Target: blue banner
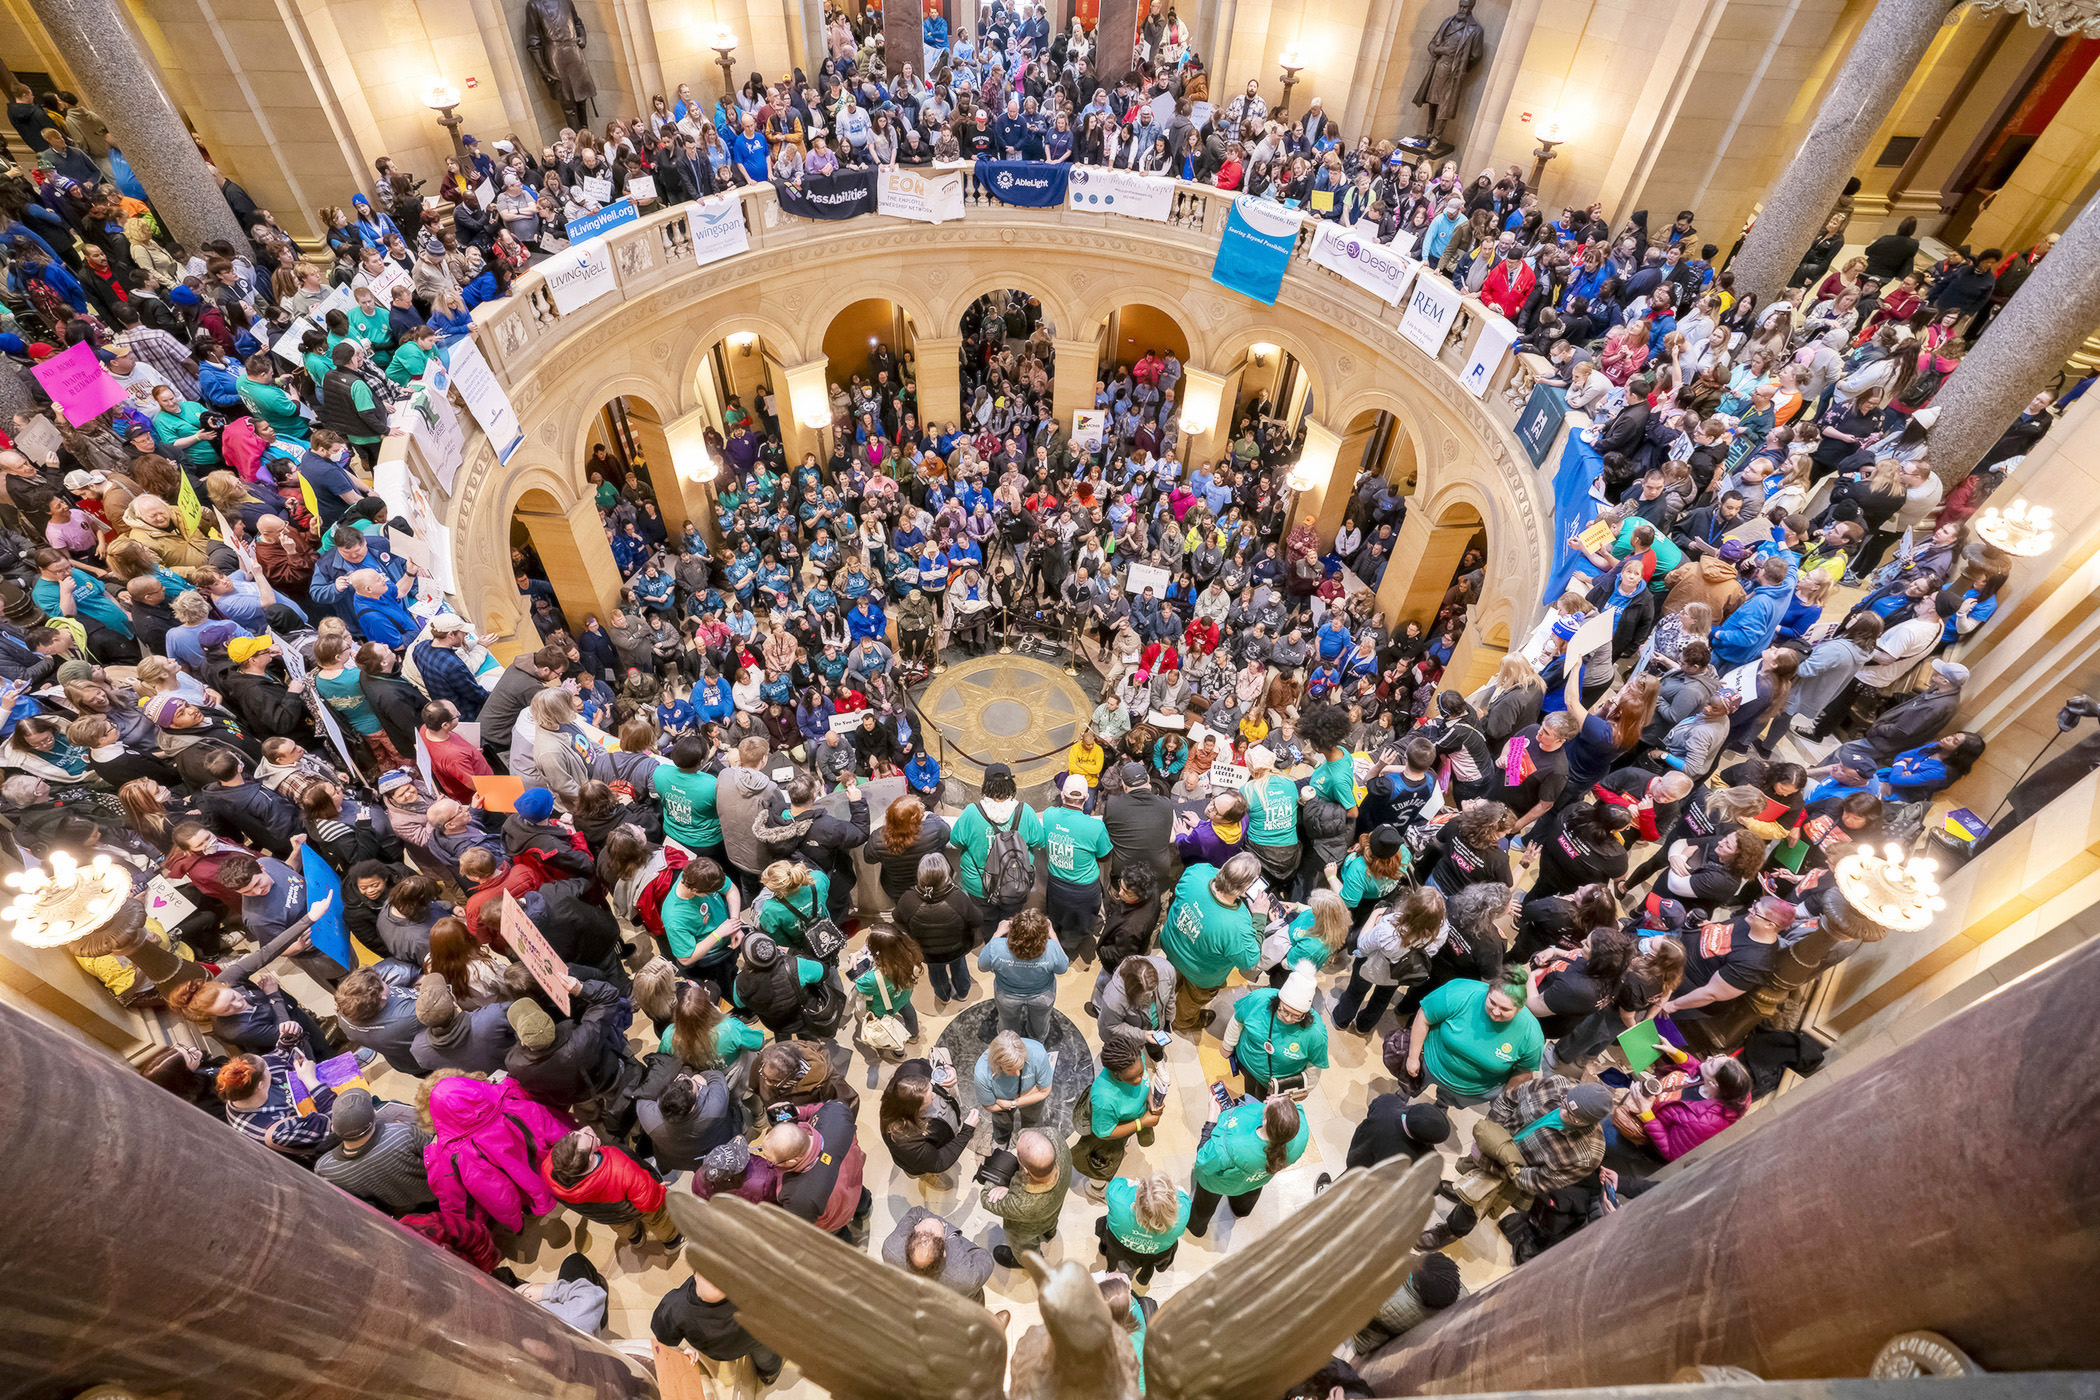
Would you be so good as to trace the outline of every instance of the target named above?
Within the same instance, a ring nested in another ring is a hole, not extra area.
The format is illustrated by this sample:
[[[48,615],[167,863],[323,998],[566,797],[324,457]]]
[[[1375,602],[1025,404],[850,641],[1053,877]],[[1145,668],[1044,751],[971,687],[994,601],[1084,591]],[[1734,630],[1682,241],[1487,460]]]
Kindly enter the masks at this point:
[[[1057,207],[1066,203],[1070,174],[1069,164],[1023,161],[997,161],[978,159],[975,164],[975,178],[1002,203],[1026,207]]]
[[[1272,203],[1241,196],[1230,207],[1211,275],[1213,281],[1266,305],[1274,304],[1303,220],[1295,213]]]
[[[638,219],[638,210],[631,199],[623,197],[595,213],[578,216],[567,221],[567,237],[572,245],[601,235],[615,228]]]
[[[1564,391],[1553,386],[1541,384],[1535,386],[1516,422],[1514,433],[1524,446],[1535,469],[1543,466],[1567,412],[1567,399]]]
[[[1542,601],[1550,605],[1558,600],[1584,561],[1570,540],[1600,513],[1601,508],[1590,492],[1591,485],[1602,476],[1602,456],[1576,432],[1569,435],[1555,479],[1554,543],[1548,582]]]
[[[303,844],[298,849],[308,908],[327,896],[333,896],[328,912],[311,926],[310,934],[315,947],[345,968],[354,970],[360,965],[345,922],[341,881],[335,871],[309,845]]]

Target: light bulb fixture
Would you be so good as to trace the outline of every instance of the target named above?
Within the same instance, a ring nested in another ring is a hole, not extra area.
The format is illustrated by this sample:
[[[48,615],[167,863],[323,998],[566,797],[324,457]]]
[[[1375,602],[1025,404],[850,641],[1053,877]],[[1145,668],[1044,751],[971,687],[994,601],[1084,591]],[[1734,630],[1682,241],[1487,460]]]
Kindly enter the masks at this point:
[[[718,55],[714,63],[723,70],[724,104],[733,107],[736,94],[734,75],[734,52],[737,46],[737,36],[727,26],[717,24],[709,40],[709,45]]]
[[[130,878],[105,855],[98,855],[85,867],[63,850],[51,852],[46,868],[7,875],[4,882],[18,892],[11,905],[0,911],[0,919],[10,924],[13,938],[30,947],[51,948],[66,945],[111,921],[130,895]]]
[[[1270,357],[1279,353],[1279,347],[1273,344],[1265,342],[1255,342],[1249,347],[1255,367],[1266,367]]]
[[[734,52],[738,43],[736,34],[725,25],[716,25],[709,40],[709,46],[718,52],[725,55]]]
[[[705,439],[709,424],[700,412],[696,410],[666,425],[664,431],[669,446],[672,469],[677,475],[701,485],[710,484],[719,478],[721,470],[720,463],[708,449]]]
[[[2016,557],[2035,557],[2047,552],[2054,546],[2053,511],[2046,506],[2031,506],[2023,499],[2015,499],[2002,514],[1996,507],[1986,507],[1977,520],[1975,528],[1977,534],[1994,547]]]
[[[1928,858],[1907,857],[1903,848],[1891,842],[1881,855],[1865,844],[1838,862],[1835,874],[1840,891],[1856,910],[1892,931],[1915,931],[1925,928],[1947,905],[1934,878],[1938,863]]]
[[[758,340],[757,334],[749,332],[736,332],[727,337],[728,343],[743,357],[750,357]]]
[[[1285,48],[1279,56],[1280,67],[1292,78],[1306,66],[1303,56],[1295,43]]]
[[[1319,484],[1320,478],[1311,470],[1309,465],[1302,459],[1293,465],[1287,477],[1287,486],[1291,491],[1301,493],[1312,489]]]
[[[435,111],[443,112],[458,105],[462,99],[458,89],[442,78],[433,78],[426,88],[423,99],[426,106]]]

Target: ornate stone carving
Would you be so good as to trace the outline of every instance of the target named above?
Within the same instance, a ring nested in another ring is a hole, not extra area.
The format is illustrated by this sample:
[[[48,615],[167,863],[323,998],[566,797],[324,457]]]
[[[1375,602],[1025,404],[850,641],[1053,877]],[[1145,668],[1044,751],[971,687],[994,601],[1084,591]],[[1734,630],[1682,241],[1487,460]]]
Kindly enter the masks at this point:
[[[615,246],[615,262],[617,270],[622,277],[631,277],[655,267],[656,262],[648,238],[637,238]]]

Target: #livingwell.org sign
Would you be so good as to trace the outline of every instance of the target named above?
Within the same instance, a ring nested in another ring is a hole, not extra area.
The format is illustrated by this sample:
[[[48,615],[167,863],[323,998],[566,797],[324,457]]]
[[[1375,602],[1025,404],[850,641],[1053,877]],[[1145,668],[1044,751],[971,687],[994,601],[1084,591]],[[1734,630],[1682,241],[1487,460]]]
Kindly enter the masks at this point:
[[[637,220],[640,214],[632,198],[622,198],[595,212],[577,215],[569,218],[566,223],[567,235],[572,246],[603,235],[613,229]]]
[[[1317,223],[1310,251],[1310,261],[1381,297],[1388,305],[1398,305],[1420,264],[1375,241],[1369,225],[1361,231],[1324,220]]]

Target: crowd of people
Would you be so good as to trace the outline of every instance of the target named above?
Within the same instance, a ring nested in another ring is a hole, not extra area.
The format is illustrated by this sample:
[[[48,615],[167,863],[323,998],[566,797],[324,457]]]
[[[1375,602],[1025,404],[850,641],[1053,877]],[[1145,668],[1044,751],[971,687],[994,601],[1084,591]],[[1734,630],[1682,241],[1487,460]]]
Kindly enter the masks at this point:
[[[159,1052],[143,1072],[268,1151],[376,1207],[589,1333],[604,1326],[610,1284],[581,1252],[535,1283],[510,1270],[531,1222],[565,1210],[675,1258],[669,1193],[740,1194],[867,1246],[874,1203],[862,1125],[932,1200],[972,1183],[948,1215],[918,1203],[877,1247],[884,1261],[972,1297],[1057,1233],[1074,1189],[1103,1209],[1092,1230],[1114,1316],[1140,1341],[1156,1275],[1303,1157],[1332,1037],[1371,1037],[1397,1089],[1370,1099],[1341,1169],[1457,1150],[1457,1175],[1409,1279],[1353,1344],[1366,1353],[1464,1295],[1448,1246],[1495,1218],[1521,1261],[1611,1214],[1646,1175],[1736,1123],[1753,1098],[1752,1006],[1822,915],[1846,851],[1916,837],[1930,801],[1977,762],[1982,738],[1952,727],[1968,672],[1950,655],[1995,612],[2008,561],[1970,536],[1966,517],[2054,418],[2043,394],[1965,485],[1944,496],[1923,448],[1933,397],[2012,269],[1995,249],[1923,270],[1885,239],[1837,271],[1827,237],[1770,307],[1736,295],[1688,211],[1658,236],[1572,209],[1548,223],[1516,170],[1464,184],[1307,115],[1268,111],[1254,87],[1188,123],[1208,84],[1172,11],[1146,23],[1138,71],[1113,93],[1092,87],[1085,32],[1054,36],[1026,3],[942,44],[928,78],[883,66],[879,17],[834,15],[815,83],[747,86],[704,112],[685,86],[642,118],[532,154],[513,136],[445,171],[445,222],[388,166],[379,200],[327,211],[334,272],[309,262],[230,184],[253,246],[181,250],[110,179],[106,129],[75,102],[10,117],[39,168],[0,182],[0,239],[35,333],[0,336],[19,439],[48,425],[58,447],[1,451],[0,565],[27,597],[0,622],[0,806],[24,861],[109,856],[139,897],[69,948],[120,1004],[189,1022],[198,1048]],[[1608,510],[1575,538],[1571,586],[1478,688],[1449,672],[1487,579],[1471,549],[1432,616],[1387,618],[1375,599],[1408,506],[1403,483],[1357,471],[1335,535],[1285,513],[1300,434],[1262,392],[1235,404],[1216,460],[1183,461],[1172,350],[1102,367],[1098,445],[1051,413],[1054,328],[1024,289],[987,293],[964,318],[961,421],[924,422],[911,358],[883,344],[838,384],[820,451],[789,462],[771,395],[724,409],[714,514],[674,533],[629,442],[601,443],[583,465],[622,584],[609,616],[565,606],[529,541],[511,547],[518,592],[541,642],[503,665],[390,534],[406,525],[370,482],[392,401],[589,197],[582,182],[652,174],[664,199],[851,162],[950,158],[956,151],[1156,168],[1371,223],[1505,312],[1594,427]],[[951,774],[913,696],[931,671],[1006,642],[1020,628],[1088,662],[1097,704],[1043,792],[998,762]],[[776,1380],[784,1364],[696,1274],[656,1307],[656,1339]],[[85,341],[132,396],[94,424],[44,420],[23,363]],[[1187,1161],[1147,1151],[1172,1113],[1166,1066],[1211,1039],[1226,1059]],[[922,1012],[948,1018],[983,996],[992,1012],[971,1065],[926,1042]],[[513,900],[567,968],[543,983],[503,934]],[[353,292],[287,359],[273,352],[334,284]],[[1092,1058],[1075,1103],[1054,1084],[1052,1047]],[[1083,1045],[1056,1030],[1060,988],[1085,986]],[[190,912],[146,920],[144,887],[164,873]],[[1667,1027],[1652,1073],[1619,1037],[1653,1020]],[[347,1052],[363,1076],[338,1092],[312,1069]],[[1354,1385],[1346,1353],[1292,1396]],[[334,919],[353,941],[348,962],[315,944]],[[863,784],[902,778],[902,794],[871,812]],[[962,1228],[972,1203],[999,1223],[982,1242]],[[854,1051],[882,1089],[863,1115]]]

